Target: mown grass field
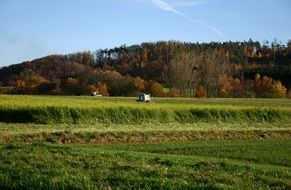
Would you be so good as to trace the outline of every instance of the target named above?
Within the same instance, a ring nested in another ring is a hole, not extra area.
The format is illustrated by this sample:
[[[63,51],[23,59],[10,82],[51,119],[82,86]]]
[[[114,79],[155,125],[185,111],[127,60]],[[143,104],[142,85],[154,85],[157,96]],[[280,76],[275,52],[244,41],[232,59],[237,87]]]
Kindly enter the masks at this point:
[[[287,99],[174,99],[154,98],[152,103],[139,103],[133,98],[62,97],[46,96],[14,96],[0,95],[0,189],[291,189],[291,101]]]
[[[290,147],[291,143],[290,139],[276,141],[272,140],[250,141],[221,141],[177,143],[129,145],[59,145],[47,143],[17,144],[0,145],[0,171],[0,189],[7,189],[287,189],[291,189]]]

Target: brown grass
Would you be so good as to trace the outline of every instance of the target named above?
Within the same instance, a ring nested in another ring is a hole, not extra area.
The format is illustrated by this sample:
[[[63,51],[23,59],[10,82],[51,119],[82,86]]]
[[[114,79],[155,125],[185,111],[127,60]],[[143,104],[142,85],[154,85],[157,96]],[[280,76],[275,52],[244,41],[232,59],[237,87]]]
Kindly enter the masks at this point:
[[[265,129],[241,130],[237,129],[221,130],[209,129],[211,130],[188,130],[180,131],[182,130],[160,131],[144,131],[146,132],[138,131],[108,131],[104,132],[96,131],[70,131],[66,130],[54,132],[47,132],[19,134],[3,134],[0,139],[0,143],[9,143],[13,142],[22,143],[29,143],[37,141],[41,141],[48,142],[64,144],[111,144],[124,143],[128,144],[147,143],[176,142],[180,142],[200,140],[247,140],[270,139],[291,139],[291,129]]]

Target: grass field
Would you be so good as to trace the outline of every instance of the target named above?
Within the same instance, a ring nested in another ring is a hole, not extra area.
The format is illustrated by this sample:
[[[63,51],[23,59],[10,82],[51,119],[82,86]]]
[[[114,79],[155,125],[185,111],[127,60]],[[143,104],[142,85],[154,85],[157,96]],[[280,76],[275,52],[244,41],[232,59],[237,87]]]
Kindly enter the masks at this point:
[[[62,97],[46,96],[14,96],[0,95],[0,189],[291,189],[291,101],[287,99],[174,99],[154,98],[152,103],[139,103],[133,98]]]
[[[166,123],[194,123],[201,122],[208,123],[227,122],[236,123],[240,122],[257,123],[291,123],[291,104],[289,100],[256,99],[252,100],[246,99],[161,99],[155,99],[150,103],[141,103],[137,102],[132,98],[107,98],[85,97],[60,97],[20,96],[0,96],[0,122],[13,123],[31,123],[54,124],[66,123],[77,124],[94,124],[98,123],[117,124]]]
[[[276,141],[272,140],[254,141],[222,141],[177,143],[128,145],[57,145],[48,143],[18,144],[8,144],[0,146],[0,171],[0,189],[104,189],[291,189],[290,149],[291,143],[290,139]]]

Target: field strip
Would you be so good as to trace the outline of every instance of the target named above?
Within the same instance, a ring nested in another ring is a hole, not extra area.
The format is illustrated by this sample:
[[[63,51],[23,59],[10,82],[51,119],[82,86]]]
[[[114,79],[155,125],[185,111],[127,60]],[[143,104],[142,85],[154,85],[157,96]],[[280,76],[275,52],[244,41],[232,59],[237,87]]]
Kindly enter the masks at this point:
[[[10,131],[2,132],[0,136],[0,143],[15,142],[28,143],[38,141],[43,141],[56,143],[69,144],[81,143],[82,144],[113,144],[122,143],[131,144],[142,143],[181,142],[199,140],[236,140],[259,139],[291,139],[291,128],[279,128],[269,129],[265,128],[261,129],[201,129],[167,130],[156,129],[148,130],[138,130],[134,129],[130,130],[118,130],[102,129],[104,130],[94,129],[70,129],[52,130],[48,129],[34,131],[34,132],[28,130],[20,131]]]
[[[264,163],[257,163],[252,161],[236,159],[222,158],[211,156],[202,156],[184,155],[166,154],[146,152],[144,151],[132,151],[116,149],[113,147],[109,149],[110,151],[114,150],[113,154],[123,156],[126,154],[128,156],[132,156],[132,158],[139,159],[142,157],[144,159],[148,159],[159,158],[173,161],[173,164],[177,164],[178,165],[186,163],[190,164],[192,163],[203,162],[207,161],[208,162],[226,162],[233,165],[255,169],[264,171],[266,169],[273,171],[283,172],[287,174],[291,177],[291,167]],[[99,147],[95,148],[91,146],[89,148],[85,145],[75,145],[72,147],[72,151],[77,151],[75,152],[81,151],[86,152],[89,154],[93,154],[90,156],[94,156],[94,149],[101,150],[103,150],[104,155],[105,154],[112,154],[108,149],[105,145],[105,147]],[[63,146],[70,146],[71,148],[71,145],[62,145]],[[56,146],[60,146],[60,145],[56,145]]]
[[[237,159],[223,158],[212,156],[202,156],[184,155],[164,154],[154,153],[142,152],[149,155],[148,156],[152,157],[154,156],[163,158],[164,157],[168,159],[170,157],[174,158],[172,159],[177,159],[181,156],[183,160],[194,160],[197,162],[202,162],[206,160],[209,162],[226,162],[233,165],[237,165],[242,167],[246,167],[252,166],[253,170],[254,168],[258,169],[263,170],[267,168],[272,170],[275,171],[279,170],[280,171],[285,172],[290,174],[290,178],[291,176],[291,167],[279,165],[263,163],[258,163],[254,161],[250,161],[241,159]],[[140,155],[140,151],[136,151],[136,155]]]
[[[50,124],[52,125],[44,124],[36,124],[28,123],[30,124],[12,123],[0,123],[0,131],[3,132],[17,133],[34,132],[46,132],[53,131],[53,132],[66,130],[71,131],[124,131],[164,131],[179,130],[183,131],[188,130],[241,130],[249,130],[262,129],[270,130],[291,129],[291,123],[280,124],[258,123],[251,124],[249,123],[203,123],[194,123],[188,124],[174,123],[164,124],[160,123],[132,124],[134,125],[128,124],[68,124]]]
[[[271,166],[277,169],[277,166],[281,167],[282,169],[286,169],[291,172],[291,167],[289,166],[285,166],[281,164],[267,163],[259,163],[258,161],[252,160],[243,159],[235,158],[226,158],[215,156],[207,156],[187,155],[183,155],[183,158],[186,158],[188,159],[192,158],[196,160],[198,159],[200,160],[215,161],[225,161],[229,163],[236,164],[242,166],[253,164],[261,166],[261,168],[268,167],[268,168]],[[181,156],[180,154],[160,153],[156,153],[144,151],[130,151],[132,152],[136,152],[137,154],[142,153],[150,154],[153,156],[159,156],[163,155],[167,157],[170,156],[175,156],[179,157]],[[111,148],[113,149],[111,150],[119,150],[117,149]],[[190,158],[187,158],[188,156]],[[290,176],[291,178],[291,173]]]

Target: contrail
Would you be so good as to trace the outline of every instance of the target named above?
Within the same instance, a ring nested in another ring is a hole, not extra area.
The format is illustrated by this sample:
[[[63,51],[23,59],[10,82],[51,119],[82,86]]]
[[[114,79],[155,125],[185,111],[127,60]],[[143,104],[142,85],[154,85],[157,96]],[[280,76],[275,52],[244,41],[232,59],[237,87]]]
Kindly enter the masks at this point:
[[[184,13],[179,11],[167,3],[161,0],[152,0],[152,4],[153,4],[161,9],[166,11],[175,13],[176,14],[184,17],[190,21],[201,25],[208,28],[220,36],[224,39],[225,39],[225,37],[223,33],[219,30],[213,26],[210,25],[202,21],[198,20],[196,20],[192,18]]]
[[[167,3],[161,0],[152,0],[152,3],[156,6],[162,9],[163,10],[175,13],[176,14],[186,17],[187,17],[187,15],[177,10],[171,6]]]
[[[171,5],[174,7],[188,7],[195,6],[203,4],[205,4],[205,1],[196,1],[196,0],[193,2],[180,2],[182,1],[172,3]]]

